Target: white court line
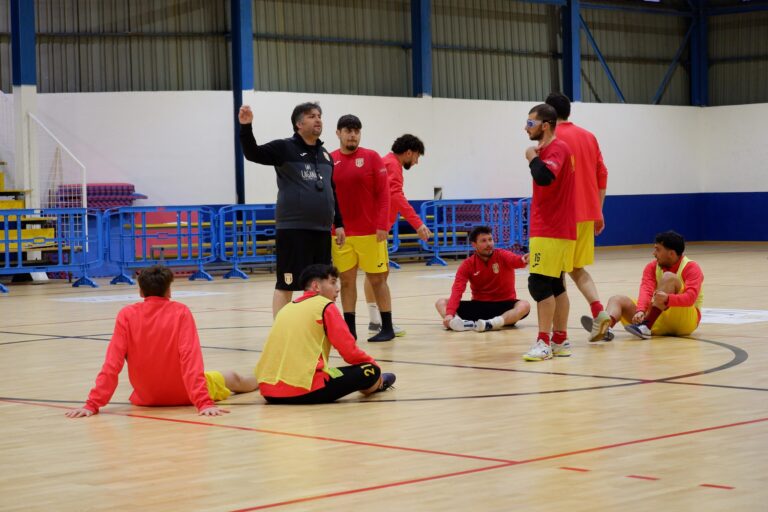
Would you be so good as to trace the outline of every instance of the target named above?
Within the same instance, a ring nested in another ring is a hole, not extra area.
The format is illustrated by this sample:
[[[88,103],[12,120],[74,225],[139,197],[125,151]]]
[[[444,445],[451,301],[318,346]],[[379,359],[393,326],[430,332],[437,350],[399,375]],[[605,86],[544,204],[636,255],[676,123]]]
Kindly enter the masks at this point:
[[[720,308],[702,308],[702,316],[701,323],[716,324],[732,324],[730,325],[753,323],[764,322],[768,322],[768,311],[764,310],[718,309]]]

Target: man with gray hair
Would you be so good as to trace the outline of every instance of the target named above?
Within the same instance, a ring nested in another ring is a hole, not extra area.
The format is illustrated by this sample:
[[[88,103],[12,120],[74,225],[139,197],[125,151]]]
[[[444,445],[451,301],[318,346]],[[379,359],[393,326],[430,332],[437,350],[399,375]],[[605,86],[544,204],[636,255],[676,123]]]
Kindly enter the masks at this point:
[[[291,121],[294,133],[292,137],[276,140],[260,145],[255,140],[252,129],[253,113],[249,105],[243,105],[239,110],[240,138],[245,158],[258,164],[274,166],[277,176],[278,193],[276,203],[276,264],[277,280],[272,304],[273,316],[292,299],[292,292],[302,290],[297,280],[304,268],[315,263],[331,264],[331,242],[328,235],[333,224],[336,228],[336,240],[341,246],[344,242],[345,233],[332,179],[333,162],[319,137],[322,132],[322,110],[319,104],[307,102],[296,106],[291,116]]]

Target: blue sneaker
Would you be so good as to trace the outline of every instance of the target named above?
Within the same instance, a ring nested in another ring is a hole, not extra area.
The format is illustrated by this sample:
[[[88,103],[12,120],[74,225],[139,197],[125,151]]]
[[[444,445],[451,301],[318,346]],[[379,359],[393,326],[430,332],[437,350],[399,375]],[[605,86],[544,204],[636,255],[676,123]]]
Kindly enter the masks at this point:
[[[377,392],[382,392],[392,387],[396,380],[396,375],[393,373],[382,373],[381,378],[382,382]]]
[[[644,324],[630,324],[625,326],[625,330],[630,333],[642,339],[651,339],[652,333],[648,326]]]

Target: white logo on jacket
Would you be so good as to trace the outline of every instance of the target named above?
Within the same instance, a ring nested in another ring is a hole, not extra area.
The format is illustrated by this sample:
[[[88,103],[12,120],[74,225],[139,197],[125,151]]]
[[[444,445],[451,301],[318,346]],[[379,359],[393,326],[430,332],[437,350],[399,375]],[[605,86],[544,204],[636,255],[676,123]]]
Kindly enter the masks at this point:
[[[363,167],[365,162],[364,159],[365,158],[357,158],[355,161],[355,163],[356,167],[361,168]]]

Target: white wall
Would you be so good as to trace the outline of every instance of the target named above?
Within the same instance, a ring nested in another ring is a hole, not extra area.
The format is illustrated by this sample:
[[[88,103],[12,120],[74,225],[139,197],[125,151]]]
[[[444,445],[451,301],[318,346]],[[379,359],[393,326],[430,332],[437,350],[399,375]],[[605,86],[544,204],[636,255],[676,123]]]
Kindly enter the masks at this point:
[[[228,92],[177,92],[38,94],[38,114],[87,167],[89,182],[119,181],[132,183],[150,199],[137,204],[221,204],[235,201],[232,111],[232,95]],[[355,113],[363,122],[363,145],[387,153],[394,138],[409,131],[425,141],[426,154],[417,166],[406,172],[406,195],[412,199],[431,199],[434,187],[442,187],[446,198],[468,198],[521,196],[530,195],[530,177],[523,154],[530,142],[522,129],[532,102],[506,102],[428,98],[398,98],[244,91],[244,101],[254,109],[254,132],[258,142],[291,136],[290,113],[295,105],[304,101],[319,101],[324,111],[325,128],[323,138],[329,151],[338,147],[334,125],[340,114]],[[743,191],[768,191],[766,167],[768,149],[763,139],[768,130],[768,104],[710,108],[575,103],[571,119],[597,134],[609,171],[609,195]],[[252,203],[273,203],[277,194],[273,169],[246,162],[246,199]]]

